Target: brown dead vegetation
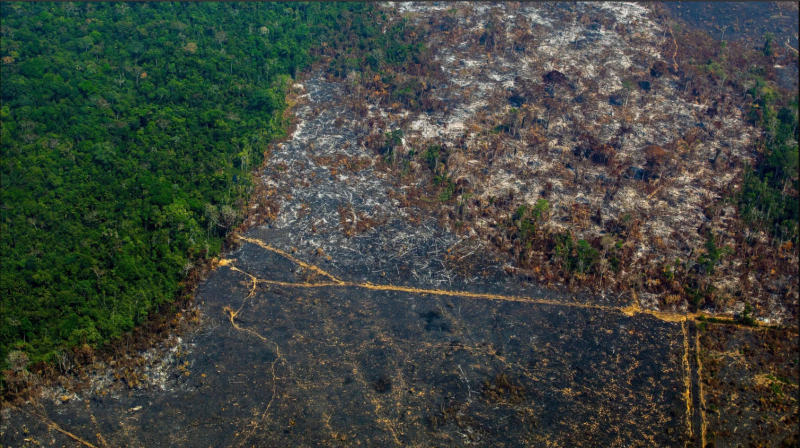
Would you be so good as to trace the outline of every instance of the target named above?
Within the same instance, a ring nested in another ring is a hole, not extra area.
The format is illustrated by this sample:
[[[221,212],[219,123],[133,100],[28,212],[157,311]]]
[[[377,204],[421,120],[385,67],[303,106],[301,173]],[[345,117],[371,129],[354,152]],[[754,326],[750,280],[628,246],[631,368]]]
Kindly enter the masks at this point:
[[[512,270],[547,284],[562,282],[602,293],[642,292],[642,306],[673,310],[702,309],[729,312],[742,306],[743,299],[760,304],[758,313],[766,319],[779,321],[796,313],[796,290],[772,287],[762,272],[777,272],[791,286],[798,270],[782,262],[775,251],[754,242],[724,199],[733,195],[744,165],[753,161],[753,129],[739,111],[742,90],[737,81],[699,73],[695,62],[718,57],[712,40],[691,31],[677,33],[665,19],[657,26],[645,19],[624,24],[616,20],[617,6],[580,12],[575,18],[540,5],[481,7],[482,14],[469,14],[458,4],[455,15],[435,10],[420,25],[450,80],[435,91],[448,108],[433,109],[432,118],[410,114],[401,124],[376,113],[369,114],[370,135],[363,139],[364,146],[376,152],[381,170],[394,175],[397,185],[391,194],[404,206],[438,214],[440,223],[457,234],[483,240],[500,258],[510,255],[518,269]],[[586,61],[577,47],[597,45],[590,40],[568,42],[547,36],[549,26],[567,30],[577,23],[584,27],[577,35],[592,36],[595,30],[613,30],[614,36]],[[550,218],[533,233],[523,229],[529,224],[513,218],[519,207],[532,208],[541,198],[549,202]],[[759,58],[757,53],[731,44],[728,66],[730,72]],[[712,270],[702,267],[709,239],[734,251],[720,259]],[[405,144],[388,148],[383,134],[393,129],[404,130]],[[431,26],[479,30],[440,34]],[[537,75],[518,68],[548,61]],[[503,9],[514,9],[517,21],[502,23]],[[544,18],[543,23],[529,24],[530,10]],[[436,161],[426,159],[429,148],[439,148]],[[619,50],[626,55],[628,68],[619,67]],[[367,83],[360,86],[366,93],[381,87]],[[657,5],[641,14],[659,16]],[[797,59],[785,50],[775,57]],[[625,14],[640,14],[627,5]],[[382,100],[370,103],[381,110]],[[796,251],[785,259],[797,260]]]

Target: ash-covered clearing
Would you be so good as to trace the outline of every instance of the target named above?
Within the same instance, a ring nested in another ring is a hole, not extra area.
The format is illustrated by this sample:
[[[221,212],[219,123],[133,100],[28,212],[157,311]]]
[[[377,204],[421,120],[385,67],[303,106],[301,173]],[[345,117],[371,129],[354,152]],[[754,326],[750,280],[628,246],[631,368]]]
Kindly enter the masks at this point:
[[[95,395],[57,405],[48,403],[11,413],[5,443],[24,447],[26,437],[47,445],[77,442],[29,413],[38,413],[75,436],[97,446],[404,446],[542,446],[554,443],[565,446],[627,446],[643,443],[652,446],[681,445],[688,433],[682,324],[588,308],[486,300],[392,291],[373,291],[353,286],[303,287],[253,283],[251,268],[265,279],[304,284],[304,273],[293,264],[276,262],[274,253],[247,243],[199,289],[198,297],[211,321],[192,341],[195,349],[188,357],[185,372],[174,380],[180,385],[168,391],[134,391],[128,396],[110,399]]]

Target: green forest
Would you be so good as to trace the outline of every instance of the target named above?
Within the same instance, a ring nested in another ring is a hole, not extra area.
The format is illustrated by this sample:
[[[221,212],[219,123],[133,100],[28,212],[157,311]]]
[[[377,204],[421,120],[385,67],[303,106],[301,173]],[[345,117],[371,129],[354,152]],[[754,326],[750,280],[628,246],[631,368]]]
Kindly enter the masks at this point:
[[[424,47],[409,40],[414,31],[403,23],[393,24],[386,34],[386,19],[371,3],[17,3],[2,2],[2,212],[2,324],[0,328],[0,358],[4,364],[10,351],[24,352],[31,363],[51,360],[58,352],[80,345],[100,346],[131,330],[157,308],[174,300],[188,271],[199,262],[219,254],[226,234],[239,223],[251,186],[250,171],[261,164],[269,143],[285,135],[288,123],[284,117],[286,88],[294,77],[325,56],[330,76],[346,77],[346,72],[390,68],[422,54]]]

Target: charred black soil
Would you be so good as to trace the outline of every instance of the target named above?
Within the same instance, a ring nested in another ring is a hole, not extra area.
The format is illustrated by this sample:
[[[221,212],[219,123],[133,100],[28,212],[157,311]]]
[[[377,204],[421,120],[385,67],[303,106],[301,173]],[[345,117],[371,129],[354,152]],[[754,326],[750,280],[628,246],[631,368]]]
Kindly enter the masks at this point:
[[[688,439],[690,419],[686,402],[684,325],[641,315],[630,317],[617,311],[575,306],[368,289],[358,284],[340,285],[320,274],[310,283],[303,268],[254,244],[245,244],[198,290],[198,298],[210,322],[190,340],[194,348],[179,375],[170,379],[170,392],[135,391],[112,399],[96,396],[59,405],[43,404],[12,413],[5,443],[24,447],[26,439],[72,445],[79,439],[95,446],[464,446],[542,446],[553,443],[566,446],[678,446]]]
[[[795,48],[798,46],[798,10],[796,4],[789,2],[664,2],[665,6],[671,11],[678,20],[689,26],[696,27],[707,32],[716,39],[723,40],[736,40],[740,39],[763,45],[763,36],[767,33],[773,33],[782,46],[785,43]]]
[[[798,336],[797,331],[752,329],[727,325],[701,325],[699,339],[701,347],[700,359],[702,363],[703,385],[706,394],[705,401],[708,424],[708,440],[716,447],[739,446],[743,441],[750,444],[762,443],[768,446],[798,446],[798,382],[800,382],[798,352]]]

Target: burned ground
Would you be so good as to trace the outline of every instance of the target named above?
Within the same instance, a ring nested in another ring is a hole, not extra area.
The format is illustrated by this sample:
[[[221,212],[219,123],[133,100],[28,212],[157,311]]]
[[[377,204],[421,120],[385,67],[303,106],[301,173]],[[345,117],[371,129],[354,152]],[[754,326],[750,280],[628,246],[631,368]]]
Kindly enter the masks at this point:
[[[743,443],[761,443],[770,446],[796,446],[798,442],[798,386],[799,380],[798,335],[796,331],[751,329],[727,325],[701,325],[700,335],[702,371],[708,422],[708,438],[715,447],[736,446]]]
[[[643,308],[683,312],[699,309],[732,315],[742,310],[746,301],[757,308],[756,314],[763,323],[790,322],[797,314],[797,249],[789,243],[785,257],[774,250],[781,242],[744,228],[731,199],[741,183],[745,166],[755,164],[760,131],[747,120],[748,109],[737,99],[745,82],[703,84],[686,75],[696,59],[712,55],[698,43],[686,44],[697,36],[675,36],[668,19],[653,20],[659,9],[630,4],[507,4],[400,5],[405,17],[434,26],[447,21],[459,24],[447,33],[430,33],[431,47],[444,75],[425,80],[438,86],[431,94],[446,106],[417,115],[387,98],[377,97],[370,114],[376,121],[372,142],[384,131],[403,132],[402,144],[394,145],[391,159],[384,157],[384,171],[394,174],[396,197],[403,205],[424,208],[437,215],[441,226],[482,245],[507,263],[507,268],[545,285],[565,285],[574,290],[589,289],[599,293],[635,290]],[[729,251],[711,269],[697,267],[710,242]],[[775,67],[796,65],[796,52],[782,47]],[[532,219],[531,210],[540,202],[547,206],[542,218]],[[747,261],[755,258],[765,260],[757,268]],[[406,116],[400,123],[391,121],[396,116]]]
[[[721,2],[717,4],[694,2],[668,2],[663,5],[671,10],[677,21],[682,21],[686,25],[700,28],[707,32],[716,39],[724,40],[749,40],[753,46],[762,44],[764,33],[775,33],[778,40],[796,48],[798,44],[797,23],[797,5],[789,2],[766,2],[756,3],[734,2]]]
[[[23,439],[76,443],[54,425],[95,446],[213,446],[318,445],[507,446],[556,444],[575,446],[626,446],[639,443],[671,447],[689,438],[682,325],[642,315],[628,316],[613,308],[601,309],[577,303],[536,303],[535,299],[502,300],[427,293],[372,289],[356,283],[336,284],[339,278],[318,275],[311,283],[297,265],[276,262],[275,253],[249,242],[230,256],[197,293],[209,324],[191,339],[192,350],[164,392],[138,390],[108,398],[101,395],[25,408],[12,413],[4,437],[12,446],[25,446]],[[258,266],[258,278],[247,270]]]

